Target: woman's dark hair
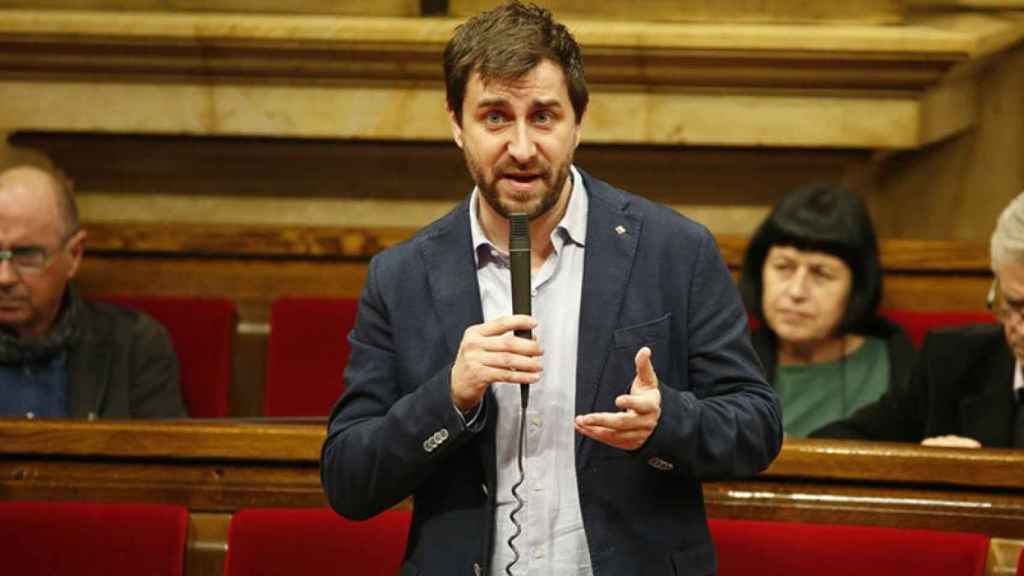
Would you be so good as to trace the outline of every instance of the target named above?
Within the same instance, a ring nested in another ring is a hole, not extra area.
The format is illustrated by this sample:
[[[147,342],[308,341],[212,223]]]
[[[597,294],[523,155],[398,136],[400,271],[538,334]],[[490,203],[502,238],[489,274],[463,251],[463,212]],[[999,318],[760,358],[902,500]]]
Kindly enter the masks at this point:
[[[847,308],[838,328],[838,334],[862,331],[875,317],[882,293],[882,271],[879,255],[877,237],[868,212],[861,199],[841,186],[825,184],[814,184],[791,191],[780,201],[756,231],[749,244],[744,258],[740,282],[740,290],[748,312],[755,317],[763,319],[762,303],[764,262],[771,247],[786,246],[805,251],[819,251],[838,257],[851,269],[853,282]]]

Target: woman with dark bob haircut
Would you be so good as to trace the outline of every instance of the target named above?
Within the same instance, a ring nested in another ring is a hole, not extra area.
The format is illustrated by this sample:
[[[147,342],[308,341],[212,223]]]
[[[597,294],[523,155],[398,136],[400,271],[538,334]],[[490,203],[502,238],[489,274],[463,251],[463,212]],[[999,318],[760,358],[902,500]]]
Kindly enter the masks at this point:
[[[882,291],[882,274],[875,231],[866,208],[857,196],[838,186],[815,184],[788,192],[754,234],[745,255],[740,287],[748,312],[760,322],[751,339],[766,371],[766,376],[779,393],[783,405],[784,431],[788,436],[807,437],[880,397],[890,386],[903,386],[909,377],[914,351],[909,339],[900,328],[876,315]]]

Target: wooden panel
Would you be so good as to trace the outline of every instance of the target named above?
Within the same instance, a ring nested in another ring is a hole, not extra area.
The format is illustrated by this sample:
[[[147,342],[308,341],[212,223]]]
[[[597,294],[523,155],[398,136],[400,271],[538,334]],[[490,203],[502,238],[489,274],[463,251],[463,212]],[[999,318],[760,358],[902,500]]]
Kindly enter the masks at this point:
[[[449,137],[439,73],[439,54],[458,18],[384,18],[195,14],[158,14],[8,10],[0,20],[0,101],[0,130],[24,129],[177,134],[372,138],[423,141]],[[679,24],[584,20],[569,23],[587,52],[588,75],[594,97],[586,134],[589,141],[606,143],[879,148],[917,148],[975,125],[978,71],[986,56],[1006,50],[1024,35],[1024,22],[996,16],[928,14],[900,26],[830,25],[784,26]],[[118,102],[117,107],[91,107],[93,101]],[[622,109],[632,110],[632,122],[620,122]]]
[[[10,8],[37,8],[72,10],[153,11],[173,12],[178,11],[216,12],[310,14],[360,15],[375,16],[415,16],[420,14],[420,0],[193,0],[4,0],[4,6]]]
[[[189,516],[188,539],[186,554],[185,575],[190,576],[223,576],[228,543],[227,538],[231,515],[226,513],[214,513],[192,512]]]
[[[800,0],[634,0],[629,2],[581,0],[546,0],[540,3],[559,17],[584,17],[602,19],[668,21],[750,21],[775,23],[837,21],[871,23],[895,23],[903,20],[905,2],[901,0],[849,0],[842,2],[819,2]],[[466,16],[490,9],[500,3],[496,0],[449,0],[449,10],[452,15]]]
[[[416,229],[391,227],[371,228],[312,227],[169,224],[162,223],[142,224],[87,223],[90,250],[101,254],[170,255],[201,255],[215,257],[270,257],[321,258],[327,260],[367,260],[375,254],[412,236]],[[988,244],[976,242],[886,239],[881,241],[880,251],[883,267],[887,273],[987,274],[989,270]],[[725,261],[731,268],[740,269],[748,238],[719,235],[716,240]]]
[[[280,506],[312,507],[325,505],[319,479],[318,458],[325,431],[324,423],[84,422],[0,420],[0,499],[163,502],[188,506],[191,511],[188,558],[189,574],[216,574],[226,542],[226,527],[232,512],[243,507]],[[982,532],[1001,539],[993,548],[989,575],[1004,574],[1024,536],[1024,451],[993,449],[968,450],[854,442],[787,439],[778,460],[765,472],[752,480],[705,483],[705,499],[709,515],[720,517],[859,524]]]

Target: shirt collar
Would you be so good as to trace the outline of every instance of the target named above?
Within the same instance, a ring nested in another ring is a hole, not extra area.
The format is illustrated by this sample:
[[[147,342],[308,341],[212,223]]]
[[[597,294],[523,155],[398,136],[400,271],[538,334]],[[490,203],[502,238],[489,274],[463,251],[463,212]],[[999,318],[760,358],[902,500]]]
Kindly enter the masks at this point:
[[[566,241],[571,241],[581,246],[585,246],[586,232],[586,221],[589,201],[581,175],[574,165],[569,167],[573,184],[569,201],[565,213],[553,231],[551,238],[557,250]],[[499,254],[506,259],[508,255],[499,250],[487,237],[479,221],[478,201],[481,196],[478,187],[474,187],[469,202],[469,213],[471,229],[471,237],[474,249],[474,257],[477,268],[481,266],[480,258],[482,254],[488,259],[493,252]]]

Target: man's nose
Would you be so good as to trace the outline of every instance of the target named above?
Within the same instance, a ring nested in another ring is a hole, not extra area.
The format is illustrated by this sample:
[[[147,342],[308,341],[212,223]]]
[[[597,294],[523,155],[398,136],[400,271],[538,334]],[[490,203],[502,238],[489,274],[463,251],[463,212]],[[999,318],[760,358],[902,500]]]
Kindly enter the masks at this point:
[[[508,148],[509,155],[519,164],[527,164],[533,157],[536,153],[536,146],[525,123],[519,123],[514,130],[509,143]]]
[[[9,258],[0,259],[0,286],[9,286],[20,282],[20,277]]]

